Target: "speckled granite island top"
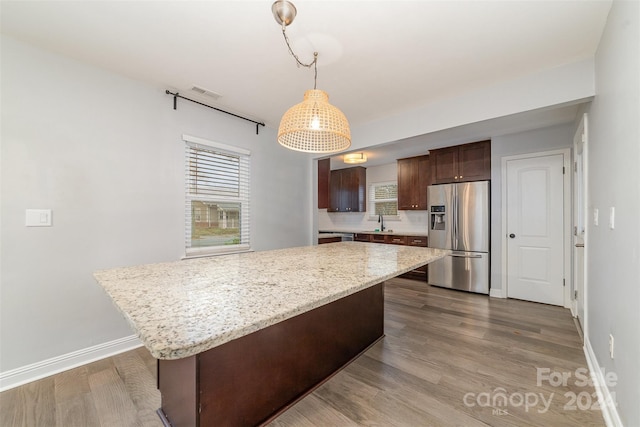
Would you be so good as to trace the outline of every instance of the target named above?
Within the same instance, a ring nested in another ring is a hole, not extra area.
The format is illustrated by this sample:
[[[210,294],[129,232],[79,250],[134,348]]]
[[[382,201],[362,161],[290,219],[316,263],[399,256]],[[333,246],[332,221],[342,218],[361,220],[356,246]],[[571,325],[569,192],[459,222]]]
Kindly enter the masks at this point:
[[[124,315],[152,355],[159,359],[179,359],[194,355],[352,294],[445,256],[449,251],[428,248],[353,242],[340,242],[331,244],[201,258],[99,271],[94,276]]]

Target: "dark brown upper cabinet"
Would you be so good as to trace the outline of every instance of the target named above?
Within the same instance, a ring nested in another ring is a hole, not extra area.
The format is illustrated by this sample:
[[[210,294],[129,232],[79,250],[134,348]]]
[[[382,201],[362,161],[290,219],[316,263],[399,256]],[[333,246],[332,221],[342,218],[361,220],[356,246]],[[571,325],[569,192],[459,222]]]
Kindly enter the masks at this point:
[[[430,150],[430,164],[432,184],[436,184],[487,180],[491,179],[491,150],[490,141],[482,141],[478,142],[439,149]]]
[[[330,159],[323,159],[318,161],[318,209],[325,209],[329,207],[329,197],[330,175]]]
[[[397,166],[398,204],[398,210],[427,210],[427,187],[431,184],[430,155],[425,155],[410,158],[400,159],[397,162]]]
[[[330,192],[328,212],[366,212],[365,192],[366,180],[366,168],[359,166],[344,169],[334,170],[330,171],[330,185],[329,183]]]

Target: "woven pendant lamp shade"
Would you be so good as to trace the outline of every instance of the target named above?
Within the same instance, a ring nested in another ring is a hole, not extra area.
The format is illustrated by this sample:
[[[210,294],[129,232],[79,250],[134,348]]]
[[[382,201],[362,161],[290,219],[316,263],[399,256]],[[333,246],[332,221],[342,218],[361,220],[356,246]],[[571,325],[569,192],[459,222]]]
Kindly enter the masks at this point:
[[[327,153],[341,151],[351,146],[351,139],[349,125],[345,115],[337,108],[329,104],[327,92],[315,89],[305,91],[304,101],[288,109],[283,116],[278,131],[278,142],[287,148],[298,151],[316,153]]]

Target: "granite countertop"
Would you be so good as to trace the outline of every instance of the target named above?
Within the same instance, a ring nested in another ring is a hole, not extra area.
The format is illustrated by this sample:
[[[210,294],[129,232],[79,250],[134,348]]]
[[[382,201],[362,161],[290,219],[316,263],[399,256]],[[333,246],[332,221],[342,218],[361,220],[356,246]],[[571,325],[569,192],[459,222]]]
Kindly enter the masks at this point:
[[[419,247],[352,242],[339,242],[330,244],[200,258],[98,271],[94,275],[153,356],[159,359],[177,359],[189,357],[344,297],[443,257],[450,251]]]

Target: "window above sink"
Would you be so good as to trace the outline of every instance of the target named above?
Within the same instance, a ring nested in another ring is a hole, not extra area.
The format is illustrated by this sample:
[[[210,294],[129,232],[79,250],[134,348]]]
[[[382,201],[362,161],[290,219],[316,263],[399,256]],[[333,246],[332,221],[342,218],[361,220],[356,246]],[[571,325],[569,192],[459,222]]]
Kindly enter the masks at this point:
[[[397,182],[393,181],[386,182],[382,182],[372,183],[369,188],[369,211],[373,220],[380,215],[389,216],[387,215],[397,216],[398,212],[397,191]]]

